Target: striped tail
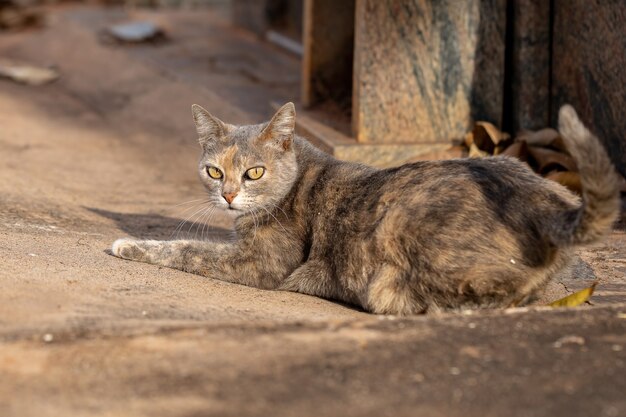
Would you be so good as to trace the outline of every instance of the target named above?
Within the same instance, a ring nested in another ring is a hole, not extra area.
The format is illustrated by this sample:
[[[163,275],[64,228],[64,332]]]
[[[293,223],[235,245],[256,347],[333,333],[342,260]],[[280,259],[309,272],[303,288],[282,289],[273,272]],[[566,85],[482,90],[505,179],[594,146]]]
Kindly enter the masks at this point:
[[[573,245],[582,245],[592,243],[601,239],[610,232],[614,223],[619,215],[620,207],[619,177],[601,142],[582,124],[572,106],[564,104],[559,111],[559,130],[567,148],[577,164],[582,184],[582,206],[575,216],[568,215],[564,222],[570,222],[563,228],[571,230],[566,243]],[[574,219],[575,225],[571,224]]]

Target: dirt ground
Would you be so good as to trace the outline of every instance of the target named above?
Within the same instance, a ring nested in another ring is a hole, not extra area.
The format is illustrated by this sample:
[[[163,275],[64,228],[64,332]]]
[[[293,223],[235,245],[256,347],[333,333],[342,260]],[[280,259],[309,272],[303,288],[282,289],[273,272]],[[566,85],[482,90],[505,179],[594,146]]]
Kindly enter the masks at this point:
[[[547,297],[552,299],[585,286],[594,278],[601,282],[590,306],[567,310],[536,308],[405,318],[374,316],[342,304],[298,294],[266,291],[215,281],[158,266],[122,261],[105,252],[117,237],[166,238],[177,236],[219,237],[231,226],[228,218],[219,215],[207,220],[209,227],[187,225],[177,231],[180,220],[193,214],[202,190],[194,172],[198,151],[190,110],[191,103],[198,103],[233,124],[261,120],[271,115],[270,101],[285,101],[297,95],[298,61],[232,28],[212,12],[132,12],[76,6],[52,9],[45,29],[0,34],[0,57],[57,66],[62,78],[53,84],[33,88],[0,79],[0,415],[4,417],[43,416],[243,416],[338,416],[626,416],[626,237],[617,229],[606,243],[581,253],[582,260],[570,275],[554,283]],[[127,14],[150,17],[165,26],[171,39],[163,45],[125,46],[103,43],[98,32],[109,23],[127,19]]]

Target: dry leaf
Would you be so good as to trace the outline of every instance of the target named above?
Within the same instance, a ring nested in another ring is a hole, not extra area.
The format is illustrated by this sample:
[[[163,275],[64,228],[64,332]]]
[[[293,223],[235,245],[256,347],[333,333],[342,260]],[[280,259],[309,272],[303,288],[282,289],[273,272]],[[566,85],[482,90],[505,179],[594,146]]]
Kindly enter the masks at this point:
[[[559,133],[556,129],[547,128],[536,131],[521,131],[513,141],[507,133],[502,132],[492,124],[487,122],[476,122],[473,130],[465,135],[464,141],[469,150],[469,157],[483,157],[491,155],[502,155],[514,157],[528,164],[535,172],[568,188],[572,191],[581,194],[582,190],[581,181],[575,161],[569,154]],[[623,187],[626,191],[626,181]]]
[[[589,287],[565,297],[555,301],[549,304],[550,307],[576,307],[586,302],[592,295],[597,284],[597,280]]]
[[[526,162],[528,159],[528,147],[526,142],[515,142],[504,150],[501,154],[502,155],[510,156],[515,157],[522,161]]]
[[[545,178],[555,181],[566,187],[577,194],[582,195],[582,186],[580,176],[577,172],[559,171],[554,171],[545,176]]]
[[[471,131],[467,133],[464,138],[464,143],[468,149],[469,149],[474,142],[473,135],[473,134]]]
[[[489,156],[489,154],[488,153],[481,150],[477,147],[475,143],[472,143],[469,148],[469,154],[468,156],[472,158],[476,158]]]
[[[6,61],[0,61],[0,77],[5,77],[17,82],[25,84],[39,86],[54,81],[59,77],[59,73],[52,69],[40,67],[36,67],[31,65]]]
[[[554,143],[556,139],[560,137],[559,132],[554,129],[550,128],[547,128],[536,131],[522,131],[517,135],[516,140],[525,142],[529,145],[536,146],[541,146],[545,147],[550,146]]]
[[[479,149],[489,154],[494,155],[496,146],[506,147],[511,140],[510,135],[507,133],[501,131],[491,123],[479,121],[475,123],[475,126],[472,132],[473,142]]]
[[[529,155],[532,159],[531,163],[540,174],[546,174],[552,171],[570,171],[577,172],[577,167],[575,162],[572,157],[563,153],[547,148],[532,146],[528,146]]]

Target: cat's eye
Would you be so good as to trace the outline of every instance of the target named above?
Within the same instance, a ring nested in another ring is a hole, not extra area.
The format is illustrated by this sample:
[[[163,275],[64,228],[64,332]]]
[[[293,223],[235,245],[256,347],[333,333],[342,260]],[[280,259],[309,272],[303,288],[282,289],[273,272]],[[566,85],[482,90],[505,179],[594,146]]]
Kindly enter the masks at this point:
[[[223,173],[217,168],[216,167],[208,166],[207,168],[207,172],[210,177],[214,179],[220,179],[223,177]]]
[[[255,167],[247,170],[245,174],[246,178],[253,180],[257,180],[261,178],[264,174],[265,172],[265,168],[261,167]]]

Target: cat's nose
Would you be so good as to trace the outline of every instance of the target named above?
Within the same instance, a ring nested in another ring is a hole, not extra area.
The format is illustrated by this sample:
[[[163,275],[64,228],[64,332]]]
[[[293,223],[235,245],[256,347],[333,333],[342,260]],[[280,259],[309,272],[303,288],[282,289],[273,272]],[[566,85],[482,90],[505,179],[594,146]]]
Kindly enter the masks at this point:
[[[234,199],[237,195],[237,192],[232,192],[228,193],[223,193],[223,195],[224,199],[229,203],[227,204],[231,204]]]

